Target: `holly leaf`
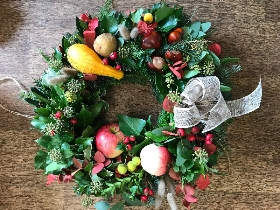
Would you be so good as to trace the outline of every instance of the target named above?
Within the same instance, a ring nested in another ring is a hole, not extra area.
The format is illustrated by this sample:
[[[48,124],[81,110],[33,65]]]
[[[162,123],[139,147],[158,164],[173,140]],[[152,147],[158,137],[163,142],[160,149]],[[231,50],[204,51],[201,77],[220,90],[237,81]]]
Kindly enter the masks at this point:
[[[110,204],[106,201],[102,201],[104,200],[100,201],[99,201],[94,204],[94,206],[96,209],[97,210],[108,210],[110,208]]]
[[[94,129],[90,126],[89,126],[83,131],[82,136],[85,137],[89,137],[93,136],[94,132]]]
[[[119,202],[114,205],[109,209],[111,210],[124,210],[124,202],[120,201],[122,202]]]
[[[89,145],[86,147],[87,148],[83,150],[84,154],[84,158],[88,160],[91,160],[92,146],[93,145]]]
[[[36,113],[40,115],[45,117],[49,117],[51,113],[51,111],[47,108],[36,108],[34,109],[35,113]]]
[[[79,145],[83,145],[84,147],[88,147],[87,146],[92,144],[93,138],[92,137],[86,138],[80,137],[76,139],[75,143]]]
[[[171,30],[172,29],[177,26],[178,20],[174,15],[170,16],[169,16],[167,20],[163,22],[163,21],[158,25],[158,29],[163,32],[167,32]]]
[[[108,16],[106,17],[107,21],[107,26],[106,24],[107,28],[107,31],[112,34],[116,34],[118,30],[118,23],[115,17],[113,16]]]
[[[36,155],[34,161],[35,170],[36,169],[42,169],[44,170],[46,166],[46,161],[48,154],[48,153],[42,150],[39,150]]]
[[[159,143],[168,139],[170,136],[161,135],[157,135],[155,134],[151,131],[147,132],[146,131],[145,136],[146,136],[153,140],[154,141]]]
[[[61,147],[62,150],[65,158],[67,159],[73,156],[74,155],[73,152],[72,152],[69,144],[65,142],[65,143],[62,144]]]
[[[187,160],[179,155],[177,155],[176,160],[176,165],[178,166],[182,166],[185,162]]]
[[[119,119],[119,123],[120,129],[124,134],[124,135],[129,136],[133,135],[136,136],[140,135],[141,131],[142,131],[146,124],[146,121],[142,119],[134,118],[128,116],[117,114],[117,115]]]
[[[122,193],[122,197],[125,202],[132,206],[142,206],[142,202],[136,198],[133,200],[128,197],[125,193]]]
[[[100,172],[104,167],[104,164],[102,163],[95,163],[93,168],[92,169],[92,174],[96,174]]]
[[[84,129],[88,127],[88,126],[93,124],[94,120],[92,113],[89,111],[83,106],[80,112],[76,117],[77,117],[78,123],[74,126],[82,128]]]
[[[159,22],[164,19],[172,15],[173,14],[174,14],[175,9],[170,7],[168,7],[166,3],[163,3],[158,9],[155,13],[155,22]]]
[[[134,146],[133,147],[131,151],[133,155],[139,155],[141,150],[146,146],[150,144],[150,139],[148,138],[144,138],[146,139],[139,144],[137,144]]]
[[[31,121],[31,125],[38,129],[43,130],[46,126],[47,123],[53,122],[53,119],[45,117],[40,116],[39,118],[34,119]]]
[[[93,118],[94,118],[98,116],[101,110],[104,105],[104,102],[100,101],[96,103],[92,106],[91,107],[91,111]]]
[[[38,143],[38,145],[42,146],[40,147],[48,148],[48,145],[52,138],[49,136],[45,135],[36,140],[34,141]]]
[[[197,180],[196,183],[196,184],[199,189],[204,190],[207,188],[210,183],[209,175],[205,175],[205,177],[202,173]]]

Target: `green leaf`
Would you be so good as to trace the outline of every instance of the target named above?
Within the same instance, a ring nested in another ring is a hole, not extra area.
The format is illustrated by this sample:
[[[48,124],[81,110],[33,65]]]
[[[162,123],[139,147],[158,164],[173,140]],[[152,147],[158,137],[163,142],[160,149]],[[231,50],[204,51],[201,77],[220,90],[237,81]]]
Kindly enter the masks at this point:
[[[193,77],[200,73],[200,71],[198,70],[187,70],[189,71],[184,71],[184,76],[182,76],[186,79],[192,78]]]
[[[128,197],[125,193],[122,193],[122,197],[125,202],[132,206],[142,206],[142,202],[136,198],[133,200]]]
[[[85,137],[92,137],[94,133],[94,129],[90,126],[89,126],[82,132],[82,136]]]
[[[101,110],[104,105],[104,102],[102,101],[100,101],[96,103],[92,106],[91,106],[90,110],[91,109],[92,116],[93,118],[97,117],[100,113]]]
[[[92,137],[86,138],[80,137],[76,139],[75,143],[79,145],[83,145],[84,147],[88,147],[87,146],[92,144],[93,138]]]
[[[178,20],[173,14],[171,17],[170,15],[166,21],[159,22],[161,23],[158,25],[158,29],[163,32],[167,32],[171,30],[172,29],[177,26]]]
[[[74,136],[72,133],[66,132],[64,133],[63,133],[56,135],[52,137],[52,145],[57,146],[59,146],[66,142],[68,143],[73,140]]]
[[[45,172],[46,174],[50,174],[50,173],[55,171],[59,171],[66,167],[66,164],[62,163],[52,162],[46,167]]]
[[[165,78],[161,75],[163,74],[157,73],[155,75],[155,80],[156,86],[161,96],[161,98],[159,98],[159,103],[163,103],[162,102],[164,98],[168,93],[168,89],[165,82]]]
[[[182,27],[183,33],[183,38],[185,38],[189,36],[193,30],[191,30],[193,29],[187,26],[183,26],[185,27]]]
[[[83,150],[84,154],[84,158],[88,160],[91,160],[92,149],[92,145],[88,145],[86,148],[86,149]]]
[[[153,140],[154,142],[158,142],[159,143],[168,139],[169,137],[170,139],[170,136],[158,135],[155,134],[150,131],[148,132],[146,132],[145,135],[146,136]]]
[[[140,154],[141,150],[146,146],[150,144],[150,139],[148,138],[144,138],[146,139],[139,144],[134,145],[131,151],[132,153],[132,154],[136,156]]]
[[[63,35],[62,42],[62,46],[65,52],[71,45],[68,39],[64,36]]]
[[[146,124],[146,121],[142,119],[134,118],[128,116],[117,114],[117,115],[119,119],[120,130],[125,134],[123,135],[129,136],[133,135],[137,136],[140,135],[141,131],[142,131]]]
[[[158,9],[155,13],[155,22],[159,22],[164,19],[172,15],[173,14],[174,14],[175,9],[167,6],[166,3],[163,3]]]
[[[124,202],[120,201],[122,202],[119,202],[114,205],[109,209],[111,210],[124,210]]]
[[[36,169],[42,169],[44,170],[46,166],[46,161],[48,154],[48,153],[42,150],[39,150],[36,154],[34,161],[35,170]]]
[[[35,113],[36,113],[40,115],[46,117],[50,117],[48,116],[52,113],[51,112],[48,108],[36,108],[34,109]]]
[[[35,87],[31,87],[30,89],[34,96],[39,100],[44,102],[48,104],[49,102],[50,104],[50,102],[43,93],[36,88]]]
[[[86,109],[85,108],[84,106],[83,106],[80,112],[76,117],[77,117],[78,123],[77,122],[76,127],[82,128],[84,129],[88,127],[88,126],[93,124],[94,120],[92,113]]]
[[[231,91],[231,87],[223,85],[220,85],[220,90],[223,91]]]
[[[64,156],[66,159],[70,158],[74,155],[73,152],[72,152],[69,144],[65,142],[65,143],[62,144],[61,148],[63,152]]]
[[[38,145],[42,146],[40,147],[48,148],[49,141],[50,143],[52,139],[50,136],[45,135],[36,140],[34,141],[38,143]]]
[[[201,24],[201,28],[203,32],[207,32],[211,26],[211,22],[205,22]]]
[[[133,15],[132,13],[131,17],[132,21],[137,24],[141,19],[143,12],[143,8],[138,9]]]
[[[179,155],[177,155],[176,160],[176,164],[177,166],[181,166],[185,163],[186,159],[185,159]]]
[[[96,209],[97,210],[108,210],[110,208],[110,204],[106,201],[99,201],[95,203],[94,206]]]
[[[124,43],[124,39],[122,37],[118,37],[117,40],[119,48],[120,47],[122,47]]]
[[[38,119],[34,119],[31,121],[31,125],[37,128],[38,129],[43,130],[46,126],[46,124],[54,121],[53,119],[45,117],[40,116]]]
[[[209,54],[212,56],[214,64],[216,65],[220,65],[220,59],[216,56],[217,55],[212,52],[213,51],[208,50]]]
[[[108,16],[106,17],[107,21],[107,31],[112,34],[113,34],[113,35],[117,33],[118,29],[118,24],[117,19],[113,16]]]

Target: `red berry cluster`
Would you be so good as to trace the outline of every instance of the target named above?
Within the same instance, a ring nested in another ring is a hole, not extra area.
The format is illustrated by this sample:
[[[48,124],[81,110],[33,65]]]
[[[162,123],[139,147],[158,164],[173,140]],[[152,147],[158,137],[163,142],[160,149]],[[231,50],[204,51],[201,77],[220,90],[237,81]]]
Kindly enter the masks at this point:
[[[111,53],[109,57],[109,59],[105,57],[104,59],[103,57],[102,63],[105,65],[109,65],[110,61],[111,59],[111,61],[115,61],[117,59],[118,55],[119,54],[115,51]],[[116,66],[115,64],[115,69],[117,70],[121,70],[121,65],[115,62]]]
[[[145,189],[144,187],[143,193],[144,194],[140,196],[140,200],[143,202],[147,202],[149,197],[150,196],[154,196],[154,191],[153,190],[146,187]]]
[[[131,150],[132,149],[132,145],[135,141],[136,140],[135,136],[125,136],[123,143],[127,145],[126,146],[127,150]]]
[[[203,134],[201,135],[199,135],[200,130],[199,127],[196,126],[192,127],[190,133],[186,135],[185,134],[185,130],[182,128],[177,129],[177,134],[181,137],[187,136],[186,137],[190,142],[199,141],[197,142],[205,141],[205,144],[210,145],[208,144],[212,144],[214,137],[215,136],[211,133],[209,133],[204,136]]]

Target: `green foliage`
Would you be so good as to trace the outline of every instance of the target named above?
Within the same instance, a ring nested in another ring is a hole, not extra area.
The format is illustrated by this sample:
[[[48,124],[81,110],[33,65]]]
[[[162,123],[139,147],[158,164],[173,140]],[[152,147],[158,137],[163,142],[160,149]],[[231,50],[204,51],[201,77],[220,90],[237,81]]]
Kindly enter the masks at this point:
[[[117,115],[119,119],[119,123],[120,129],[124,134],[124,135],[129,136],[133,135],[138,137],[144,128],[146,124],[146,121],[142,119],[133,118],[131,117],[118,114]]]

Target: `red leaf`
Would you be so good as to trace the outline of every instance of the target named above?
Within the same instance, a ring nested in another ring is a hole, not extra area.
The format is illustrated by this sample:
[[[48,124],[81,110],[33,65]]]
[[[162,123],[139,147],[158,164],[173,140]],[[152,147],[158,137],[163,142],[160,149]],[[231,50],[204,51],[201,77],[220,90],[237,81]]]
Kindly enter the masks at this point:
[[[94,31],[98,26],[98,21],[99,23],[98,18],[94,18],[90,20],[88,26],[89,30]]]
[[[179,177],[180,173],[173,171],[175,170],[171,167],[169,171],[169,176],[173,179],[177,181],[181,180],[180,179],[180,175]]]
[[[79,17],[79,19],[85,22],[89,22],[90,20],[87,14],[85,12],[83,15],[82,13]]]
[[[99,151],[97,151],[94,156],[94,160],[98,163],[102,163],[105,162],[105,156]]]
[[[209,175],[206,175],[205,178],[203,174],[201,174],[197,180],[196,183],[197,187],[202,190],[206,189],[207,187],[210,183]]]
[[[157,28],[157,22],[155,22],[151,24],[148,25],[147,23],[143,21],[139,21],[137,27],[139,31],[139,33],[145,33],[143,32],[147,33]]]
[[[65,175],[64,180],[63,178],[64,183],[69,183],[72,179],[72,175]]]
[[[95,40],[96,36],[96,32],[95,31],[87,30],[83,32],[84,37],[84,41],[87,46],[92,49],[93,49],[93,44]]]
[[[188,209],[190,209],[190,202],[188,202],[188,201],[184,199],[183,201],[183,205]]]
[[[91,163],[86,159],[84,159],[82,165],[83,169],[84,168]]]
[[[72,160],[74,164],[78,169],[81,169],[82,167],[82,165],[80,161],[74,157],[73,158]]]
[[[163,101],[162,105],[164,110],[167,112],[173,113],[174,105],[175,107],[175,102],[170,101],[170,99],[166,96],[164,100]]]
[[[183,191],[185,195],[194,195],[194,187],[190,185],[186,184],[187,185],[184,185]]]
[[[58,181],[61,182],[63,181],[63,174],[60,174],[58,178]]]
[[[92,170],[92,174],[96,174],[100,172],[104,167],[104,164],[102,163],[98,163],[94,164],[94,166]]]
[[[106,159],[104,163],[104,166],[106,166],[110,165],[111,161],[110,159]]]
[[[204,144],[203,148],[206,150],[209,156],[213,154],[216,150],[217,147],[213,144],[210,144],[206,145],[208,144]]]
[[[186,201],[190,202],[188,203],[193,203],[198,201],[198,200],[195,196],[191,195],[185,195],[184,197]]]
[[[182,192],[182,185],[180,182],[176,187],[175,191],[177,196],[178,195],[179,195],[180,192]]]
[[[57,178],[57,176],[52,174],[48,174],[47,176],[47,180],[46,185],[48,185],[54,182]]]

